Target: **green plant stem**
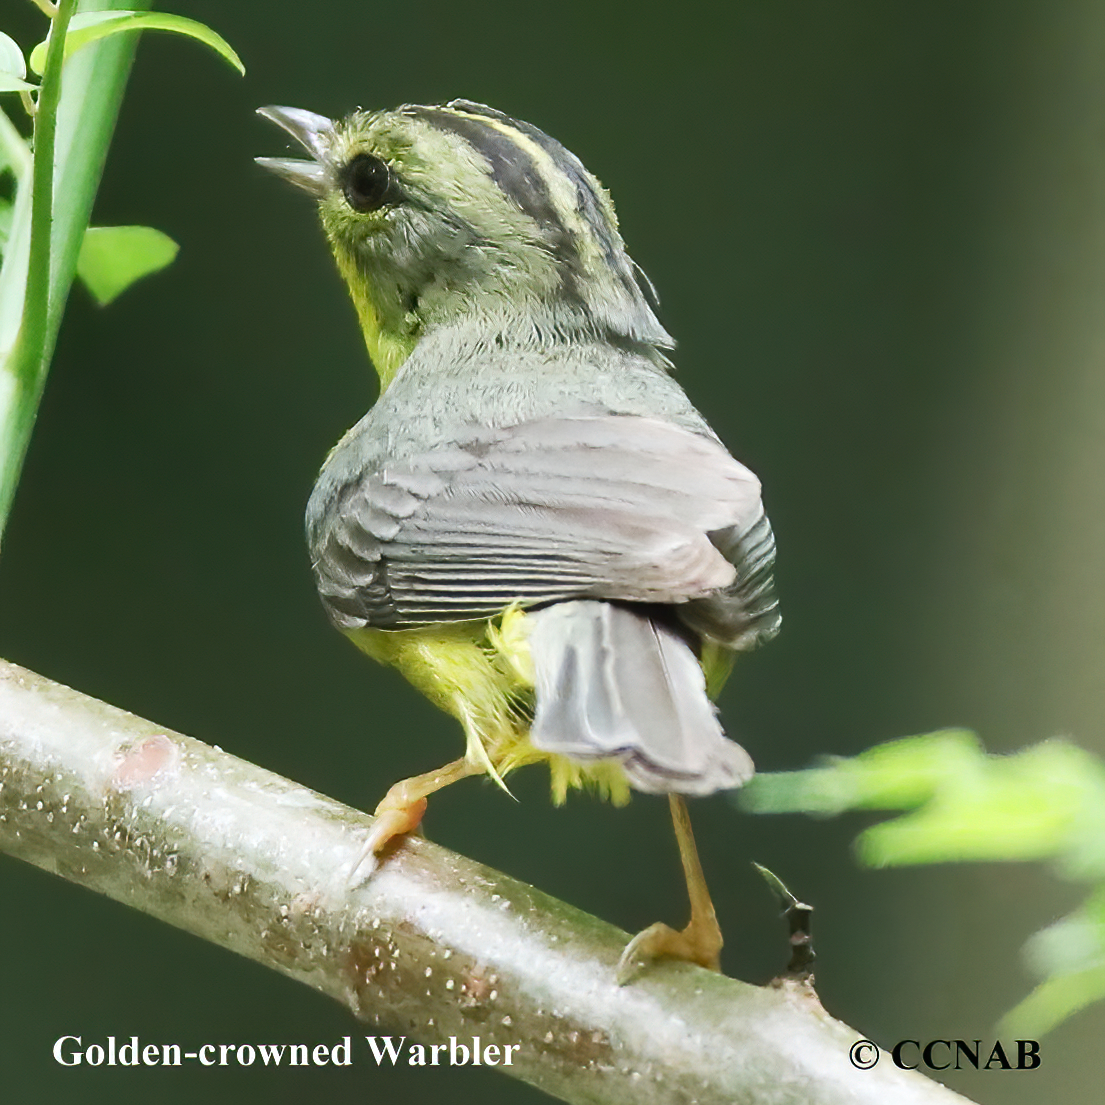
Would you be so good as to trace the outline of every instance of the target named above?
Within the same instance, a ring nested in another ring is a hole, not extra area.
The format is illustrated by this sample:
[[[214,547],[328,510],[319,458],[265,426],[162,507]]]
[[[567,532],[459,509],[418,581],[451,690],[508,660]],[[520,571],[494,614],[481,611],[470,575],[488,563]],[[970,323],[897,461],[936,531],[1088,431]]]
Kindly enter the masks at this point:
[[[53,240],[53,223],[55,152],[58,108],[61,96],[65,38],[69,23],[77,7],[77,0],[61,0],[53,17],[46,64],[38,97],[34,124],[31,219],[31,236],[24,310],[19,346],[39,349],[45,344],[50,294],[50,270]],[[41,358],[19,356],[19,360],[34,370],[23,384],[33,392],[41,393],[45,366]]]
[[[481,1047],[519,1045],[510,1067],[496,1067],[567,1101],[602,1105],[736,1105],[962,1105],[965,1099],[912,1071],[898,1070],[886,1055],[874,1069],[855,1070],[848,1056],[858,1033],[828,1016],[807,984],[755,987],[688,964],[657,963],[621,987],[615,970],[628,935],[534,889],[422,839],[410,839],[390,854],[365,885],[350,886],[348,875],[372,818],[241,760],[0,661],[0,849],[286,974],[335,998],[366,1023],[365,1033],[395,1032],[424,1045],[481,1039]],[[350,1026],[354,1053],[371,1063],[366,1041]]]
[[[12,226],[13,242],[24,229],[32,239],[28,257],[9,247],[2,286],[5,295],[21,298],[24,306],[17,340],[0,367],[0,539],[5,528],[36,417],[66,301],[74,277],[81,240],[88,223],[137,40],[137,35],[119,35],[92,45],[65,62],[62,85],[59,56],[65,37],[57,32],[74,11],[147,10],[151,0],[64,0],[51,40],[36,121],[36,151],[31,183],[32,203],[27,227]]]

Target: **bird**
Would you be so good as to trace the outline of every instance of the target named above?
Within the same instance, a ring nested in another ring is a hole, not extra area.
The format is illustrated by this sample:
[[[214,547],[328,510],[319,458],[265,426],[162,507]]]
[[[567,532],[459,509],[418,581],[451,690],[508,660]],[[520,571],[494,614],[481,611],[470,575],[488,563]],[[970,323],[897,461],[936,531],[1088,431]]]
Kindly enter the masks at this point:
[[[464,728],[465,754],[442,768],[396,783],[380,802],[357,864],[372,870],[391,840],[418,829],[430,794],[467,776],[484,774],[502,786],[509,772],[533,762],[547,763],[555,803],[579,787],[622,805],[633,791],[667,795],[690,897],[690,921],[682,930],[654,923],[628,942],[617,968],[622,982],[652,960],[668,956],[718,970],[722,937],[694,842],[685,798],[741,787],[754,773],[751,756],[723,732],[713,701],[737,654],[775,636],[781,622],[772,574],[776,545],[755,474],[735,460],[673,378],[673,340],[660,322],[655,288],[627,252],[609,194],[573,153],[537,127],[470,100],[329,117],[300,108],[269,106],[257,111],[292,136],[308,155],[255,160],[315,199],[323,231],[351,296],[380,386],[379,398],[328,454],[306,506],[306,534],[319,595],[331,622],[368,656],[394,668]]]

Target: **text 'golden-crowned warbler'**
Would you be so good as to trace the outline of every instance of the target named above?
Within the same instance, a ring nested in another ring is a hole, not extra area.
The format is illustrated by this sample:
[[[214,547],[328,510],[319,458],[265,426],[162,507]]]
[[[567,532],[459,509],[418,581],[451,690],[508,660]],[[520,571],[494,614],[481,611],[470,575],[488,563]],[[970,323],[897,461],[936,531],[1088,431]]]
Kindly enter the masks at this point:
[[[548,762],[556,802],[572,787],[590,786],[621,804],[632,789],[669,795],[692,902],[692,922],[681,933],[656,924],[633,940],[621,963],[623,975],[644,957],[672,954],[716,968],[721,938],[696,854],[682,797],[738,787],[754,773],[749,755],[723,734],[707,692],[720,686],[734,654],[774,635],[780,622],[770,576],[775,544],[754,474],[733,459],[670,375],[670,338],[657,319],[652,285],[626,253],[609,196],[572,153],[538,129],[474,102],[354,113],[340,122],[291,107],[260,109],[307,148],[311,160],[262,158],[260,163],[316,197],[325,232],[355,305],[383,394],[328,456],[308,504],[306,526],[318,588],[330,619],[368,655],[399,668],[410,682],[462,723],[468,744],[463,759],[394,786],[381,803],[361,860],[373,859],[389,839],[417,827],[431,792],[472,773],[501,777],[524,763]]]

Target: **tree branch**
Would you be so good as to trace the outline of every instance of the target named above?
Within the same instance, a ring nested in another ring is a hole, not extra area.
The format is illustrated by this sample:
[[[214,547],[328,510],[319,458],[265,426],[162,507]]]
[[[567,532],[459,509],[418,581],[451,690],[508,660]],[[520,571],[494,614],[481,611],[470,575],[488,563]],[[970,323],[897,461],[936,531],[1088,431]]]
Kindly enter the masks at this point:
[[[936,1083],[894,1067],[886,1057],[874,1070],[856,1070],[848,1059],[856,1033],[828,1016],[810,991],[798,985],[762,989],[684,964],[657,964],[621,988],[614,971],[627,934],[518,882],[419,838],[408,841],[362,887],[350,888],[346,878],[371,818],[222,752],[0,661],[0,849],[310,984],[348,1006],[363,1021],[422,1043],[481,1040],[480,1046],[519,1044],[510,1066],[500,1068],[572,1103],[822,1103],[948,1105],[966,1100]]]

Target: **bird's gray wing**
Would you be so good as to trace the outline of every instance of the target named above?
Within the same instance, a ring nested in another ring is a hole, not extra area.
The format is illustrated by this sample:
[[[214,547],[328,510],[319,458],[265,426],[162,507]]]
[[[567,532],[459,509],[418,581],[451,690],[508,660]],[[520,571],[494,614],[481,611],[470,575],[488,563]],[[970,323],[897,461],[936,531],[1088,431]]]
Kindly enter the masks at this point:
[[[775,538],[767,516],[762,511],[751,527],[737,526],[711,534],[711,540],[728,561],[737,567],[736,577],[728,587],[711,595],[690,600],[679,609],[680,620],[701,635],[734,649],[748,649],[775,636],[780,628],[781,621],[772,573],[775,557]]]
[[[535,420],[504,429],[472,428],[456,436],[455,441],[354,478],[337,491],[315,531],[313,558],[320,591],[332,619],[340,628],[398,628],[491,616],[514,602],[530,605],[576,597],[659,603],[707,602],[725,609],[741,605],[741,583],[763,569],[764,518],[758,480],[714,439],[656,419],[632,416],[597,416]],[[707,608],[702,622],[725,621]],[[757,554],[746,566],[746,545]]]

